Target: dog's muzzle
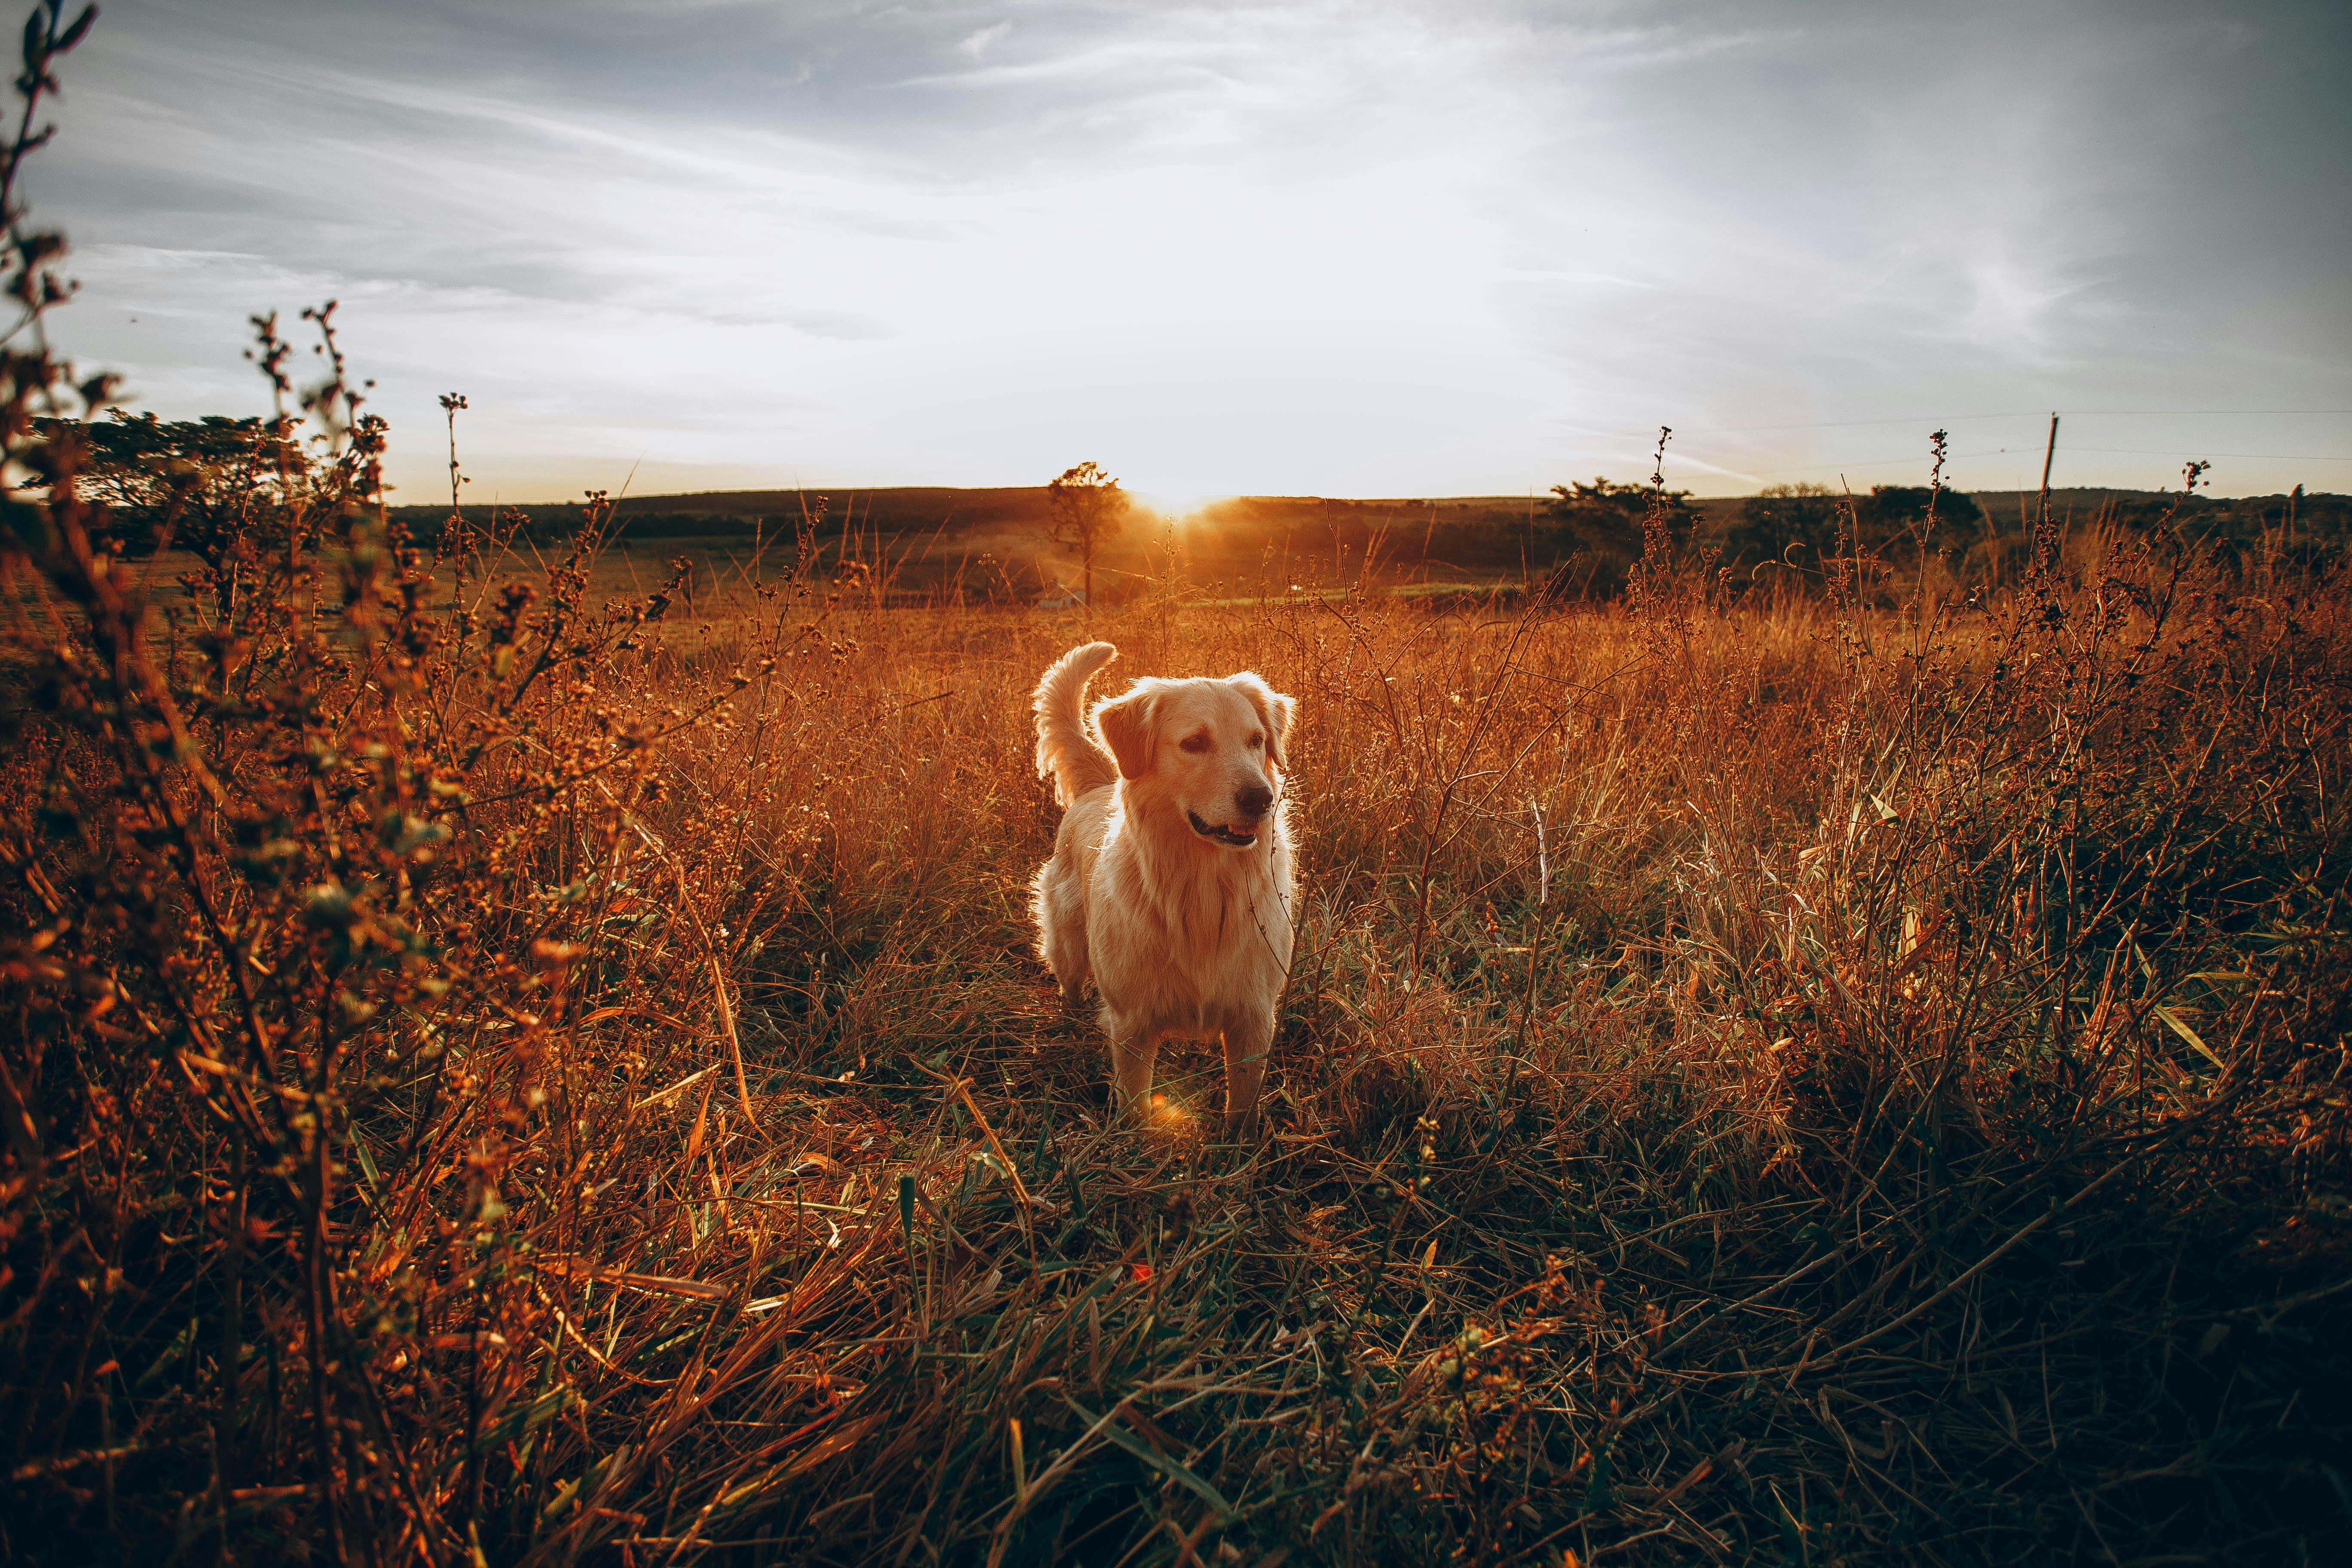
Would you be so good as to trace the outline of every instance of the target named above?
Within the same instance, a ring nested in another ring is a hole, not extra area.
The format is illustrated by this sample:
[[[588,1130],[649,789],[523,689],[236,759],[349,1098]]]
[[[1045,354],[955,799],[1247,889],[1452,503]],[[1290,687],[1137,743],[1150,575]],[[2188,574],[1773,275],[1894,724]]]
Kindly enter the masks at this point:
[[[1236,847],[1250,847],[1258,840],[1255,826],[1245,833],[1225,826],[1212,826],[1196,814],[1187,811],[1189,824],[1196,835],[1212,841]]]

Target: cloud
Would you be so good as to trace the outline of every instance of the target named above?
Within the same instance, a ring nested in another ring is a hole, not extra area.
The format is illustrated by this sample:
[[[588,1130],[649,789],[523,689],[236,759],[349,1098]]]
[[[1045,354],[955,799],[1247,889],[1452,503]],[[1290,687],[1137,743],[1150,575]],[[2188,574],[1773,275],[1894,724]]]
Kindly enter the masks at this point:
[[[436,395],[467,389],[482,482],[543,485],[565,454],[626,453],[661,473],[800,474],[817,482],[1006,482],[1050,475],[1081,451],[1160,489],[1512,493],[1570,472],[1643,473],[1656,423],[1676,425],[1681,481],[1720,489],[1829,465],[1912,462],[1926,430],[1841,423],[1914,408],[1930,421],[1991,407],[2352,407],[2352,211],[2323,199],[2352,118],[2335,85],[2352,53],[2340,7],[2003,6],[1965,17],[1939,6],[1483,0],[1022,0],[866,5],[857,0],[540,0],[327,8],[290,0],[119,0],[68,65],[61,140],[31,167],[32,201],[79,239],[85,295],[58,324],[83,362],[118,363],[166,412],[250,411],[259,393],[239,358],[247,314],[332,298],[394,427],[397,470],[429,489]],[[2258,429],[2207,421],[2216,450],[2276,451]],[[2299,436],[2299,451],[2352,452],[2342,422]],[[2313,475],[2275,465],[2222,478],[2273,489]],[[2077,477],[2137,478],[2128,458],[2086,461]]]
[[[979,29],[961,40],[956,47],[958,52],[975,61],[982,59],[992,47],[1013,32],[1013,25],[1009,19]]]

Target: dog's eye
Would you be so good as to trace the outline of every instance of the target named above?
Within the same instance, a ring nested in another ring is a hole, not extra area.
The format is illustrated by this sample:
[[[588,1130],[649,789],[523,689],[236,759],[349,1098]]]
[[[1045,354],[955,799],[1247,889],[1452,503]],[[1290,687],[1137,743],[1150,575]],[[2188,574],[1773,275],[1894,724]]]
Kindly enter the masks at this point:
[[[1180,741],[1180,748],[1189,753],[1199,754],[1206,752],[1211,748],[1208,737],[1203,734],[1195,734]]]
[[[1254,733],[1248,738],[1247,744],[1251,749],[1262,749],[1264,745],[1264,735]]]

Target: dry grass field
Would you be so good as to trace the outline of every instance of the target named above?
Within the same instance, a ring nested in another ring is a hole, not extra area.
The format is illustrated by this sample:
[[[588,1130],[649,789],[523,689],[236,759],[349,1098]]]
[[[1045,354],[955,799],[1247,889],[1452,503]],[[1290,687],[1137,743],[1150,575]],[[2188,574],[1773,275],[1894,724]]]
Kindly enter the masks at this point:
[[[65,510],[47,575],[24,575],[0,857],[7,879],[2,1551],[19,1560],[968,1563],[2329,1561],[2346,1545],[2346,756],[2352,642],[2339,584],[2258,598],[2174,551],[2116,536],[2088,575],[2048,568],[1994,601],[1860,605],[1853,579],[1760,608],[1661,575],[1609,606],[1430,608],[1363,595],[1214,605],[1172,589],[1110,613],[877,608],[857,578],[755,573],[700,615],[594,550],[524,574],[403,549],[355,505],[365,463],[338,458],[262,511],[235,593],[200,573],[143,610]],[[1023,895],[1055,819],[1031,766],[1026,690],[1052,657],[1090,635],[1119,643],[1118,675],[1255,668],[1303,703],[1295,758],[1305,886],[1263,1137],[1217,1141],[1215,1058],[1179,1052],[1150,1126],[1112,1120],[1097,1031],[1063,1013],[1027,942]]]

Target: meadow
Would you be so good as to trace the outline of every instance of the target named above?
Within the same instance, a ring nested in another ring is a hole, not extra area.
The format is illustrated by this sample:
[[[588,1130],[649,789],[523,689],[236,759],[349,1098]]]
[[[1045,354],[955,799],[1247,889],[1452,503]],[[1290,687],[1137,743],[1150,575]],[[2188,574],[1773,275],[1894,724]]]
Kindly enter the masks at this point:
[[[867,573],[784,562],[698,601],[601,555],[602,511],[541,571],[458,531],[425,553],[369,511],[363,448],[289,473],[229,574],[110,560],[68,506],[47,575],[22,574],[5,826],[9,1134],[0,1348],[7,1554],[58,1563],[140,1552],[205,1560],[1028,1563],[2327,1561],[2349,1539],[2344,1494],[2347,944],[2341,795],[2352,672],[2340,584],[2261,596],[2160,537],[2080,539],[2002,595],[1924,596],[1857,561],[1810,593],[1729,599],[1716,578],[1656,572],[1608,605],[1425,604],[1376,593],[1213,601],[1173,580],[1112,613],[885,604]],[[1303,703],[1294,765],[1305,889],[1262,1136],[1220,1141],[1213,1053],[1177,1052],[1148,1127],[1112,1117],[1102,1044],[1029,953],[1024,895],[1055,819],[1030,759],[1027,689],[1065,647],[1098,635],[1123,649],[1111,675],[1255,668]]]
[[[1936,486],[1906,550],[1866,540],[1856,503],[1793,497],[1836,527],[1811,572],[1737,584],[1678,542],[1662,483],[1632,506],[1642,542],[1603,596],[1486,579],[1413,595],[1359,557],[1319,576],[1259,552],[1253,584],[1140,555],[1112,607],[1043,610],[798,531],[776,550],[626,548],[601,499],[557,531],[457,516],[425,533],[384,505],[384,428],[318,309],[320,384],[298,388],[276,317],[256,321],[278,416],[136,470],[98,464],[110,382],[75,377],[37,329],[71,292],[14,194],[37,132],[30,103],[0,182],[9,231],[0,587],[0,1558],[31,1563],[2338,1563],[2349,1545],[2352,911],[2346,900],[2352,626],[2341,560],[2221,551],[2172,510],[2068,525],[2037,511],[1990,576],[1938,545]],[[1055,822],[1031,761],[1028,689],[1067,646],[1113,639],[1118,676],[1255,669],[1302,704],[1291,752],[1303,890],[1262,1129],[1222,1138],[1208,1052],[1168,1052],[1149,1118],[1115,1116],[1097,1030],[1064,1010],[1029,946],[1024,892]],[[26,98],[89,26],[44,6],[25,34]],[[143,521],[108,499],[125,473],[152,483]]]

